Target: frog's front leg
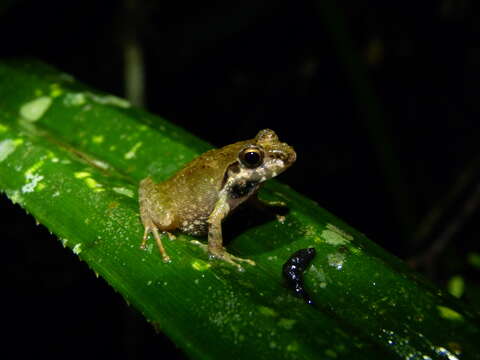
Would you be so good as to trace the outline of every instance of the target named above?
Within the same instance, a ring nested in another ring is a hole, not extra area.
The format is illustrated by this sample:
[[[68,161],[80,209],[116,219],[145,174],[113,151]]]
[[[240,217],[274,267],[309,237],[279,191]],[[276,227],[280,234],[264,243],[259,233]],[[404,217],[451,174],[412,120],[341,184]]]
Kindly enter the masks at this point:
[[[242,272],[243,268],[237,262],[246,262],[251,265],[255,265],[255,262],[249,259],[245,259],[234,256],[227,252],[223,245],[222,230],[221,225],[223,220],[230,211],[230,207],[228,203],[226,194],[221,194],[221,195],[208,219],[208,251],[211,257],[218,258],[234,265],[238,267]]]

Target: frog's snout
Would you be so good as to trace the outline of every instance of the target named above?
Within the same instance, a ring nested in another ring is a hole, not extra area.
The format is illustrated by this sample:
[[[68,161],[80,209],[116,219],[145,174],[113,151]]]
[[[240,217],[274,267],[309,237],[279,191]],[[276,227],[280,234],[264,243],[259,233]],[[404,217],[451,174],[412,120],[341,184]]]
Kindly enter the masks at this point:
[[[289,145],[285,143],[282,144],[283,148],[282,155],[283,153],[282,159],[285,163],[288,166],[292,165],[296,160],[297,156],[295,150]]]
[[[288,158],[288,163],[293,164],[296,160],[297,156],[296,153],[293,148],[289,148],[291,149],[291,151]]]

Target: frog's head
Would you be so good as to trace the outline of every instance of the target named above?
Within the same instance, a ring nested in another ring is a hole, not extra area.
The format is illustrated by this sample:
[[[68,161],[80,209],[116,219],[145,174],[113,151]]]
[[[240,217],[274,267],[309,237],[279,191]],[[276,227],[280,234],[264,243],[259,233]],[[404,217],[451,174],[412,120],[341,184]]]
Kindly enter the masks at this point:
[[[239,163],[243,171],[250,172],[250,178],[257,178],[261,182],[265,181],[278,175],[292,165],[296,159],[296,154],[293,148],[287,144],[280,142],[278,137],[275,132],[269,129],[265,129],[260,131],[252,142],[241,149],[238,156]]]

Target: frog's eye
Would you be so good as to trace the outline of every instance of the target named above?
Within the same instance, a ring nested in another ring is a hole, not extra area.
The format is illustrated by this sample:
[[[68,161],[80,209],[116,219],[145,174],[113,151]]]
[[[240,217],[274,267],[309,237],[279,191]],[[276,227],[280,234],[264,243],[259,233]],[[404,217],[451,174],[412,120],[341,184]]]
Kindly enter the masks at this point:
[[[242,164],[249,168],[255,168],[262,164],[263,158],[263,152],[257,147],[248,147],[240,152],[239,157]]]

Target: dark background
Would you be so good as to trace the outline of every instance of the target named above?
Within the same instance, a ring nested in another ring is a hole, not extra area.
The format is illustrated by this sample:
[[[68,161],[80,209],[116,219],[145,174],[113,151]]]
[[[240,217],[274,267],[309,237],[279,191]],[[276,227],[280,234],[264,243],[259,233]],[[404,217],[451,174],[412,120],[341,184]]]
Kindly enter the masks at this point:
[[[480,26],[474,0],[399,2],[346,0],[332,7],[333,1],[185,1],[167,2],[127,0],[123,1],[4,1],[0,6],[0,58],[35,57],[73,75],[93,87],[124,97],[124,43],[133,39],[143,50],[146,85],[145,107],[217,146],[252,137],[262,128],[272,128],[298,152],[298,162],[279,178],[408,262],[443,287],[456,274],[466,283],[465,301],[478,303],[478,271],[467,261],[478,249],[479,164]],[[0,203],[3,250],[2,272],[6,278],[2,291],[5,313],[3,321],[5,349],[17,355],[73,358],[106,356],[119,359],[183,356],[168,339],[160,343],[152,328],[121,299],[102,279],[97,279],[88,267],[16,205],[1,194]],[[430,214],[441,214],[429,226],[426,220]]]

